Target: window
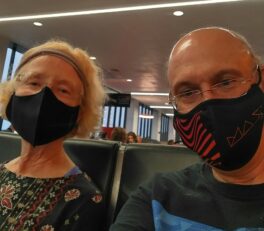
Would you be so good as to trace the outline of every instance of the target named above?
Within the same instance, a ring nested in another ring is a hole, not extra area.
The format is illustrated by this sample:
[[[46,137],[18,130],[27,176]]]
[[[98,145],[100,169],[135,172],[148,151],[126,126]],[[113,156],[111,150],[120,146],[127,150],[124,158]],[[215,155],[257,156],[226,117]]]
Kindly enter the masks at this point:
[[[104,108],[103,123],[102,127],[120,127],[125,128],[126,120],[127,107],[109,106],[105,106]]]
[[[169,117],[163,114],[161,116],[161,120],[160,135],[160,141],[168,141],[169,125]]]
[[[2,75],[1,82],[3,82],[12,78],[17,68],[20,61],[25,50],[25,49],[16,44],[11,44],[11,46],[7,48],[6,56]]]
[[[152,122],[153,116],[153,110],[147,106],[140,104],[139,107],[139,114],[138,125],[138,129],[137,134],[141,136],[142,138],[151,139]]]
[[[6,54],[3,71],[2,76],[2,77],[0,80],[0,82],[3,82],[11,79],[13,76],[17,68],[20,61],[25,50],[25,49],[21,47],[16,44],[11,44],[10,47],[7,48]],[[2,120],[0,117],[0,130],[4,130],[8,128],[10,125],[10,123],[6,120]]]

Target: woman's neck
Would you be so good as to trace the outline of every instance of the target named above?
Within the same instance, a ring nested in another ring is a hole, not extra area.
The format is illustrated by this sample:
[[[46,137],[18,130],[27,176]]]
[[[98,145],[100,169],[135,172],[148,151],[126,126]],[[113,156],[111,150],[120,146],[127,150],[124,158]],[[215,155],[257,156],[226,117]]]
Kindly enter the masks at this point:
[[[63,139],[57,140],[48,144],[34,147],[27,142],[23,140],[22,143],[21,152],[21,156],[11,161],[6,164],[6,168],[11,171],[19,175],[38,178],[50,178],[61,177],[65,175],[69,170],[75,166],[74,164],[66,154],[63,148]]]

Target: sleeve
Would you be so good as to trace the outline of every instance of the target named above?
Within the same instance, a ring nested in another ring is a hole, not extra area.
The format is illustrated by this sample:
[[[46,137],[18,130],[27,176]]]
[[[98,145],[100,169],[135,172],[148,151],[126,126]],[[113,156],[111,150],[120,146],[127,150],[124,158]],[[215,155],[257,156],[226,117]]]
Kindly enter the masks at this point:
[[[110,227],[110,231],[151,231],[155,230],[154,227],[152,212],[151,200],[152,196],[152,181],[149,182],[138,187],[138,189],[132,194],[119,213],[114,224]]]

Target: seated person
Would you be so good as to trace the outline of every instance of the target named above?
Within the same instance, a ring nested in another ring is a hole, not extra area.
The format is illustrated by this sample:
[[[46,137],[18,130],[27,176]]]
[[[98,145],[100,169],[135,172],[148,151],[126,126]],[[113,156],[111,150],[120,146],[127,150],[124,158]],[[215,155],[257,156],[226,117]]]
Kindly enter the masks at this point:
[[[111,132],[110,140],[117,141],[121,141],[119,142],[125,143],[126,141],[127,133],[126,135],[126,131],[125,129],[120,127],[115,127],[117,128],[113,128],[113,130]]]
[[[168,140],[167,144],[170,145],[174,145],[175,143],[173,139],[169,139],[171,140]]]
[[[129,133],[128,131],[127,138],[127,143],[137,143],[137,136],[134,132],[130,131]]]
[[[264,82],[259,60],[243,37],[232,31],[222,28],[210,27],[195,30],[182,37],[175,45],[170,56],[168,67],[168,77],[170,89],[170,101],[174,108],[174,127],[186,146],[196,152],[205,162],[196,164],[177,172],[158,174],[150,181],[140,186],[131,196],[120,212],[110,231],[131,231],[140,230],[149,231],[156,230],[160,231],[195,230],[264,230],[263,214],[264,198],[264,131],[263,127],[264,111]]]
[[[98,221],[102,207],[102,197],[98,188],[86,174],[81,171],[67,155],[63,147],[63,143],[66,137],[86,137],[94,128],[99,120],[105,95],[102,85],[98,77],[98,69],[83,49],[75,48],[65,42],[52,40],[30,49],[24,54],[15,74],[14,79],[0,85],[0,116],[9,120],[14,128],[21,137],[21,152],[19,157],[0,165],[0,193],[1,197],[0,212],[0,230],[59,230],[63,231],[70,230],[101,230]]]
[[[137,143],[142,143],[142,138],[139,134],[137,137]]]

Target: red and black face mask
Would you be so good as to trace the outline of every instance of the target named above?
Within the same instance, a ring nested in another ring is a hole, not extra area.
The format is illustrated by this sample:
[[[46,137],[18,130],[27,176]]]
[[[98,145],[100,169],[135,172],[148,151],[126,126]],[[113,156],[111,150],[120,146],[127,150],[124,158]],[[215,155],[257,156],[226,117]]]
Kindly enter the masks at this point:
[[[254,155],[260,143],[263,128],[264,108],[264,94],[257,84],[252,86],[250,90],[244,95],[238,98],[232,99],[214,99],[203,102],[191,111],[185,114],[180,114],[175,109],[174,116],[174,127],[180,136],[184,144],[191,149],[199,154],[199,156],[211,166],[224,170],[233,170],[238,169],[248,163]]]

